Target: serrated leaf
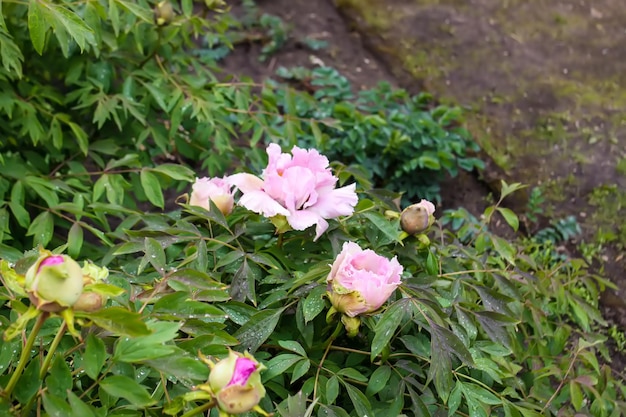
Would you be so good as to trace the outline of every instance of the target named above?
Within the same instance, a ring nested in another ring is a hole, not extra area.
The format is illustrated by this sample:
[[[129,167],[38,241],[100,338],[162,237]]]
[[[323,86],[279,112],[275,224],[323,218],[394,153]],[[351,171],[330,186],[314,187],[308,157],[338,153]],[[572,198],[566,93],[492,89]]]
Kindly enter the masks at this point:
[[[164,208],[164,199],[161,186],[159,181],[156,175],[146,168],[143,168],[140,173],[140,182],[147,197],[150,202],[157,207]]]

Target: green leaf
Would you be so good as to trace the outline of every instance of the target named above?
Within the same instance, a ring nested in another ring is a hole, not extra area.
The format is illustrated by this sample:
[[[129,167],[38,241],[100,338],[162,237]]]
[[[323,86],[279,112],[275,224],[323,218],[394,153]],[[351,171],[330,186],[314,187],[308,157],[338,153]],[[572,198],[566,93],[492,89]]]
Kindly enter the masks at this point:
[[[52,215],[49,211],[44,211],[37,216],[30,225],[26,234],[28,236],[33,236],[34,244],[35,246],[40,245],[45,248],[52,238],[53,233],[54,229],[54,223]]]
[[[28,10],[28,27],[31,40],[32,43],[36,52],[42,55],[45,43],[46,35],[49,26],[44,17],[41,1],[37,0],[30,0]]]
[[[69,230],[67,243],[69,248],[67,249],[69,256],[74,258],[78,258],[83,244],[83,230],[79,222],[75,222]]]
[[[14,396],[20,403],[25,404],[37,393],[42,382],[39,377],[40,365],[39,357],[35,356],[26,367],[16,386],[14,393]]]
[[[522,189],[526,187],[526,186],[519,183],[508,184],[503,180],[501,180],[501,199],[503,199],[510,194],[520,189]]]
[[[149,360],[145,363],[166,375],[170,375],[180,380],[186,381],[190,385],[200,382],[205,382],[208,378],[209,374],[209,370],[208,366],[195,357],[188,356],[179,349],[175,349],[175,354],[154,360]]]
[[[248,258],[244,258],[240,266],[233,276],[232,283],[231,281],[230,295],[233,300],[243,302],[248,299],[256,306],[256,281],[257,275],[256,271],[259,268],[255,266],[255,270],[248,262]],[[237,252],[232,252],[229,254],[236,253]]]
[[[262,377],[263,381],[268,381],[277,376],[282,374],[295,364],[303,358],[299,355],[288,353],[290,354],[281,354],[274,357],[266,364],[267,370],[263,372]]]
[[[62,355],[55,355],[51,368],[50,367],[48,377],[45,379],[46,387],[50,393],[61,398],[65,398],[68,390],[71,390],[73,384],[73,380],[71,372]]]
[[[331,376],[333,377],[329,378],[326,384],[326,394],[327,402],[330,404],[334,403],[337,398],[339,394],[339,380],[337,376]]]
[[[132,337],[127,337],[119,339],[115,347],[113,359],[117,361],[130,362],[137,362],[154,359],[172,354],[177,349],[175,345],[166,343],[171,341],[176,337],[181,326],[181,323],[175,322],[152,322],[147,325],[152,332],[148,335]]]
[[[83,359],[81,364],[86,373],[91,379],[96,380],[107,358],[104,342],[93,334],[89,334],[86,339],[85,346],[85,350],[82,359]]]
[[[326,287],[321,285],[312,289],[311,291],[302,302],[304,307],[302,307],[305,324],[312,320],[323,311],[326,307],[326,302],[323,297],[326,292]]]
[[[100,387],[104,389],[106,393],[116,398],[123,398],[128,401],[133,405],[139,407],[146,407],[155,404],[156,400],[152,399],[146,389],[134,380],[124,375],[114,375],[103,379],[100,383]]]
[[[400,230],[398,226],[399,220],[391,221],[378,212],[369,211],[361,214],[366,218],[379,230],[382,232],[386,239],[380,238],[375,242],[379,245],[383,245],[393,241],[400,242],[399,238],[400,234]]]
[[[154,267],[155,270],[161,274],[163,274],[165,270],[166,264],[166,255],[162,245],[155,238],[146,237],[144,240],[144,248],[145,256],[150,264]]]
[[[350,384],[344,383],[349,396],[355,408],[356,414],[360,416],[372,416],[374,415],[372,411],[371,406],[369,401],[362,392]]]
[[[147,168],[143,168],[140,173],[140,181],[144,191],[149,201],[154,205],[161,208],[164,208],[164,199],[160,183],[156,175]]]
[[[376,368],[370,377],[368,383],[366,391],[366,396],[370,397],[376,394],[382,390],[387,384],[391,375],[391,369],[388,365],[384,365]]]
[[[466,397],[472,397],[478,402],[483,404],[494,405],[501,405],[503,401],[491,392],[475,384],[471,383],[463,383],[461,386],[463,392]]]
[[[492,235],[491,238],[495,249],[498,253],[500,255],[510,263],[510,264],[515,265],[515,259],[516,251],[514,247],[508,242],[504,239],[494,235]]]
[[[194,182],[196,175],[194,171],[185,166],[176,164],[167,163],[159,165],[152,169],[153,171],[161,173],[175,180],[190,182]]]
[[[140,314],[131,312],[121,307],[110,307],[93,312],[75,312],[76,316],[85,318],[93,321],[96,325],[117,335],[125,335],[135,337],[150,334],[151,332],[143,321]]]
[[[511,210],[507,208],[501,207],[497,207],[496,210],[503,216],[505,220],[514,231],[517,231],[519,227],[519,220],[516,214]]]
[[[294,366],[292,374],[291,383],[292,385],[296,381],[304,376],[309,370],[311,366],[311,361],[307,359],[303,359],[300,361]]]
[[[233,336],[239,340],[243,348],[247,349],[253,354],[261,345],[271,335],[279,320],[284,308],[278,309],[270,309],[261,311],[252,316],[249,321],[244,324],[241,328],[237,330]]]
[[[85,156],[88,154],[88,136],[86,132],[77,124],[72,122],[67,123],[74,134],[74,135],[81,151],[82,151]]]
[[[61,398],[45,391],[42,397],[43,401],[43,406],[45,410],[49,417],[66,417],[72,413],[71,409],[69,405]]]
[[[307,354],[301,344],[296,341],[288,340],[286,341],[278,341],[279,346],[280,346],[285,349],[289,350],[298,354],[306,358]]]
[[[90,407],[85,403],[75,394],[71,391],[68,391],[67,394],[69,402],[71,408],[71,412],[70,417],[96,417],[94,413]]]
[[[396,302],[389,307],[383,314],[380,320],[376,324],[374,331],[375,334],[372,343],[371,352],[370,356],[372,361],[388,346],[397,329],[401,324],[405,314],[407,304],[402,302]]]

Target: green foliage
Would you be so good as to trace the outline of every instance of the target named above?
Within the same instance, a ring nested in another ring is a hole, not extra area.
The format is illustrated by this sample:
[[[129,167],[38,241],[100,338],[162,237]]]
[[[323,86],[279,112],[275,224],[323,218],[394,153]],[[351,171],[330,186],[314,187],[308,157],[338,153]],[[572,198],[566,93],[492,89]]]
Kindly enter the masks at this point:
[[[487,209],[480,222],[463,210],[446,213],[439,222],[453,228],[433,227],[429,236],[407,237],[398,229],[397,194],[372,188],[372,182],[421,197],[437,194],[432,174],[475,168],[481,163],[465,154],[474,146],[458,125],[458,110],[432,104],[426,96],[412,97],[383,85],[354,97],[346,80],[329,68],[316,69],[310,80],[311,92],[300,92],[279,84],[229,83],[212,73],[214,45],[229,44],[228,28],[238,25],[227,14],[201,18],[188,0],[174,6],[175,14],[163,24],[154,23],[152,2],[113,0],[104,3],[39,0],[28,3],[3,3],[0,24],[0,113],[7,122],[1,125],[0,218],[0,326],[5,336],[0,343],[0,416],[203,416],[211,405],[198,389],[211,373],[198,354],[222,359],[232,349],[252,352],[268,369],[261,375],[268,394],[259,405],[282,416],[549,416],[583,414],[612,417],[625,413],[624,386],[598,358],[607,352],[594,328],[605,324],[597,309],[597,295],[609,283],[590,273],[579,259],[556,265],[551,257],[529,250],[529,242],[510,242],[488,231],[490,218],[498,212],[514,230],[520,225],[516,215],[497,204]],[[314,243],[312,230],[286,232],[277,237],[273,223],[240,207],[228,216],[186,205],[185,193],[195,177],[248,169],[259,173],[266,163],[260,144],[275,141],[317,148],[337,161],[334,166],[341,183],[357,179],[360,200],[353,215],[332,222],[326,233]],[[326,276],[344,241],[353,241],[388,258],[395,256],[404,267],[403,283],[383,308],[363,318],[357,337],[346,337],[342,322],[327,320]],[[38,255],[26,250],[39,245],[108,267],[110,274],[98,290],[109,297],[105,307],[92,313],[68,310],[48,316],[36,310],[23,290],[23,275]],[[520,187],[503,185],[503,195]]]
[[[313,97],[291,95],[287,92],[279,97],[280,103],[287,111],[301,118],[316,120],[309,126],[298,126],[302,130],[285,130],[286,143],[309,147],[315,147],[333,159],[362,167],[367,176],[376,186],[404,192],[406,202],[422,198],[440,200],[438,182],[446,174],[455,176],[459,169],[469,171],[483,168],[483,162],[470,155],[478,149],[466,130],[461,127],[461,109],[435,104],[431,96],[423,93],[412,97],[405,90],[392,88],[388,83],[382,83],[374,88],[353,94],[351,83],[334,68],[322,67],[310,71],[299,68],[289,70],[281,67],[277,72],[281,77],[299,82],[311,90]]]

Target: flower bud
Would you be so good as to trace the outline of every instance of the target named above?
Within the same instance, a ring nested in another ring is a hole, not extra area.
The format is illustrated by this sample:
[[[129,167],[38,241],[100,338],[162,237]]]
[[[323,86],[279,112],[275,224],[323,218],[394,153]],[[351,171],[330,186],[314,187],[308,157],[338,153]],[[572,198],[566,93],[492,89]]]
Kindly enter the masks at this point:
[[[85,262],[82,269],[83,275],[83,280],[84,288],[83,292],[77,301],[72,307],[75,311],[92,312],[100,310],[106,303],[107,297],[99,293],[92,290],[92,285],[101,282],[107,278],[109,274],[107,267],[100,267],[90,262]]]
[[[422,199],[420,203],[414,204],[407,207],[402,211],[400,218],[400,223],[402,230],[411,235],[419,234],[425,231],[428,227],[434,223],[434,218],[433,214],[435,210],[434,204],[426,200]]]
[[[227,183],[225,179],[219,178],[197,178],[192,188],[192,192],[189,201],[190,205],[198,206],[210,211],[211,206],[209,201],[212,201],[223,214],[227,215],[231,213],[234,205],[234,199],[232,191],[233,186]]]
[[[175,14],[172,4],[168,0],[165,0],[158,2],[154,9],[154,15],[155,21],[158,26],[163,26],[173,21]]]
[[[216,399],[220,410],[228,415],[233,414],[240,414],[255,409],[259,402],[265,395],[265,389],[261,382],[260,372],[266,368],[256,361],[252,356],[247,353],[242,354],[237,352],[230,351],[228,357],[212,365],[211,371],[208,381],[208,386]]]
[[[25,289],[34,305],[40,310],[51,312],[57,312],[74,305],[82,294],[83,288],[83,273],[78,263],[66,255],[53,255],[48,252],[42,254],[38,260],[27,270],[24,283]]]

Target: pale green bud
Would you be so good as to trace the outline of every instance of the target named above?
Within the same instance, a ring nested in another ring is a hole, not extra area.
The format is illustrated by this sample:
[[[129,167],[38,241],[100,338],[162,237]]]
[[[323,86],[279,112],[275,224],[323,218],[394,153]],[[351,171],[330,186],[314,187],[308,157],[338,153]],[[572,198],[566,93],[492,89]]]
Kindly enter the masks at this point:
[[[24,287],[34,305],[41,311],[57,312],[74,305],[81,295],[83,290],[83,273],[81,268],[76,261],[66,255],[53,255],[49,252],[43,252],[39,259],[28,269],[25,276]]]

